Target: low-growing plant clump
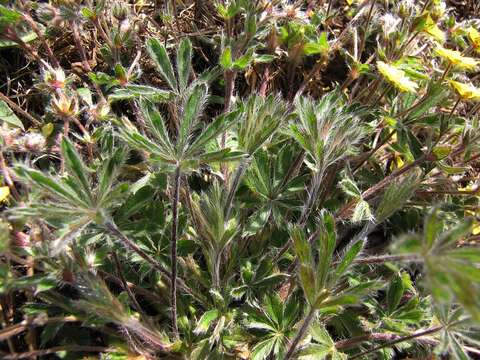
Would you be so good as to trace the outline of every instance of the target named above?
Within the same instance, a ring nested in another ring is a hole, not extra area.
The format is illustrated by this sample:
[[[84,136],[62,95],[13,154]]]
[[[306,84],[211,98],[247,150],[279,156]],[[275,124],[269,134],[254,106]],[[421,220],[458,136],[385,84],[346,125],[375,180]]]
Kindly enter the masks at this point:
[[[0,357],[4,359],[285,359],[472,359],[480,357],[480,5],[476,1],[412,0],[341,0],[299,1],[274,0],[162,1],[93,0],[5,1],[0,1]]]

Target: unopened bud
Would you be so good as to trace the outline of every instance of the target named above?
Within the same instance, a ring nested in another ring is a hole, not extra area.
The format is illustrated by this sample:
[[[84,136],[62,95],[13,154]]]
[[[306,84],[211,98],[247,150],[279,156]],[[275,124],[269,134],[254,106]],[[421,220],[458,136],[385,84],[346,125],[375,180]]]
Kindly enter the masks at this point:
[[[78,113],[78,102],[75,96],[68,96],[63,93],[58,94],[60,95],[53,95],[51,102],[51,106],[54,113],[59,117],[65,119],[74,116]]]

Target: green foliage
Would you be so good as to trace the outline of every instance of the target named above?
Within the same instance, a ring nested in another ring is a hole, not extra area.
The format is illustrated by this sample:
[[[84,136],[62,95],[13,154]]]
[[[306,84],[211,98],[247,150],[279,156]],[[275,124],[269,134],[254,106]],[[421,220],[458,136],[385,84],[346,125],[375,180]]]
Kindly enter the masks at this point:
[[[417,1],[272,1],[232,0],[220,2],[86,1],[56,0],[42,2],[0,1],[0,50],[2,59],[0,117],[0,359],[43,357],[121,359],[238,359],[273,360],[435,358],[468,359],[478,357],[480,346],[480,195],[479,77],[480,35],[475,2]]]

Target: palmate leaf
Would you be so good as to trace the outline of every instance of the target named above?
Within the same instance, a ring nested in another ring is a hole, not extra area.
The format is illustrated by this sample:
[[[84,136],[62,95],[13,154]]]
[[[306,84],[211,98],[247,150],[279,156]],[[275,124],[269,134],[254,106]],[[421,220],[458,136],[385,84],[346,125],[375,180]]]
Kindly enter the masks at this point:
[[[220,315],[218,310],[217,309],[213,309],[205,312],[198,321],[196,327],[194,331],[195,334],[205,334],[211,326],[212,322],[216,320],[219,316]]]
[[[475,319],[480,320],[480,271],[478,267],[480,256],[479,248],[469,247],[457,248],[459,242],[472,230],[472,219],[466,219],[448,230],[444,231],[445,225],[439,215],[439,208],[434,208],[425,219],[423,238],[416,236],[405,237],[399,247],[400,251],[415,256],[422,257],[426,276],[426,285],[430,291],[434,300],[440,304],[456,301],[462,305]]]
[[[344,275],[353,262],[357,256],[362,250],[364,246],[364,241],[359,240],[348,247],[344,253],[340,262],[337,266],[335,272],[335,276],[337,279]]]
[[[44,190],[54,198],[57,198],[73,206],[76,206],[82,208],[88,208],[89,204],[79,197],[77,194],[60,182],[48,176],[37,170],[21,165],[17,165],[14,170],[18,176],[31,184],[31,185],[36,186]]]
[[[196,154],[204,152],[204,149],[207,144],[218,137],[222,133],[232,126],[238,119],[239,113],[238,109],[229,113],[220,115],[207,126],[198,136],[188,148],[183,157],[188,159],[196,156]]]
[[[313,341],[300,351],[298,358],[302,360],[322,360],[328,358],[338,360],[346,360],[347,356],[336,349],[335,343],[330,336],[327,330],[323,326],[318,323],[314,323],[310,328],[309,333],[312,337]]]
[[[275,346],[276,346],[277,338],[276,338],[272,336],[258,343],[252,348],[252,352],[251,354],[252,360],[263,360],[267,358],[272,352]]]
[[[223,162],[232,161],[242,158],[245,154],[228,149],[224,149],[208,152],[206,150],[207,145],[213,141],[237,121],[240,110],[236,110],[229,113],[220,115],[197,134],[196,125],[203,111],[207,97],[207,86],[202,83],[192,87],[181,112],[182,117],[176,144],[167,130],[162,116],[151,101],[141,100],[139,104],[151,137],[140,133],[128,120],[124,120],[124,126],[120,129],[120,133],[127,143],[150,154],[150,161],[179,165],[186,172],[202,163]]]
[[[462,308],[450,303],[436,304],[433,310],[435,316],[443,327],[437,336],[440,341],[436,347],[435,353],[440,354],[449,354],[452,359],[471,359],[470,355],[474,355],[480,344],[478,336],[480,328],[479,323],[467,315]]]
[[[271,154],[262,148],[256,151],[245,174],[244,182],[252,194],[246,200],[246,204],[251,207],[258,209],[257,215],[249,218],[252,225],[259,224],[258,230],[263,228],[263,224],[273,216],[273,219],[278,228],[282,228],[286,219],[287,213],[298,208],[301,203],[299,199],[298,194],[304,191],[305,181],[305,176],[291,178],[289,171],[291,164],[291,160],[296,154],[290,143],[286,143],[276,154]],[[252,226],[249,231],[253,230],[256,226]]]
[[[126,152],[124,148],[118,148],[112,155],[104,164],[100,172],[98,188],[96,190],[96,203],[103,205],[103,203],[108,197],[114,183],[117,179],[118,173],[125,160]]]
[[[175,158],[175,150],[174,146],[171,141],[170,136],[166,128],[164,120],[161,114],[150,101],[140,101],[140,107],[145,119],[147,126],[151,133],[154,137],[158,147],[162,149],[162,153],[165,154],[165,157]]]
[[[318,101],[314,101],[304,97],[297,97],[295,100],[295,109],[298,119],[298,123],[292,123],[289,128],[289,133],[310,156],[314,162],[315,166],[317,170],[325,170],[327,167],[353,153],[360,140],[363,136],[363,129],[359,122],[359,111],[348,107],[342,103],[342,99],[338,92],[332,91]]]
[[[316,273],[316,277],[318,284],[318,288],[323,289],[327,284],[328,276],[330,273],[334,249],[335,251],[336,240],[335,221],[332,215],[326,211],[321,215],[320,228],[320,232],[318,240],[318,248],[319,258]]]
[[[154,38],[151,38],[146,41],[146,45],[147,51],[150,57],[155,63],[159,71],[163,78],[168,84],[173,91],[178,91],[177,82],[172,65],[168,56],[166,48],[161,44],[159,40]]]
[[[313,260],[313,255],[311,252],[310,245],[307,240],[303,231],[300,227],[294,226],[289,230],[293,245],[294,250],[299,260],[298,271],[298,277],[306,298],[309,304],[313,305],[316,299],[316,297],[320,289],[315,274],[315,264]]]
[[[50,246],[51,255],[56,256],[65,250],[66,246],[75,239],[92,223],[92,218],[88,216],[83,216],[72,221],[68,223],[62,228],[60,230],[58,236],[55,240],[51,242]]]
[[[256,345],[252,348],[252,358],[264,359],[273,354],[274,358],[281,358],[285,352],[288,344],[288,338],[295,330],[294,326],[299,312],[299,305],[297,299],[291,297],[286,303],[276,294],[269,294],[264,296],[262,303],[256,303],[254,307],[249,307],[246,311],[249,316],[247,326],[249,329],[258,330],[265,334]]]
[[[137,132],[137,130],[125,129],[125,128],[120,130],[120,134],[125,141],[135,148],[143,150],[152,155],[152,158],[158,161],[166,163],[175,164],[177,160],[176,156],[169,153],[165,151],[165,149],[158,144],[152,141],[145,136]]]
[[[177,150],[179,153],[183,152],[187,145],[193,130],[203,112],[207,99],[207,94],[208,90],[206,84],[198,84],[191,89],[183,107],[183,111],[180,123],[178,140],[177,141]]]
[[[40,217],[56,229],[56,238],[50,244],[53,256],[58,255],[73,240],[91,224],[103,225],[108,214],[119,202],[128,187],[116,185],[118,169],[123,162],[125,153],[123,149],[119,149],[103,162],[103,166],[99,167],[96,181],[87,175],[89,171],[84,164],[79,154],[70,141],[64,138],[61,144],[61,149],[66,169],[69,174],[59,178],[44,174],[37,170],[20,165],[15,169],[18,176],[36,190],[40,190],[27,206],[17,209],[12,209],[9,214],[12,219],[34,217]]]
[[[91,192],[90,181],[89,183],[88,174],[89,170],[87,169],[75,148],[73,144],[67,138],[63,138],[61,144],[62,154],[64,158],[66,169],[71,173],[75,180],[75,184],[81,189],[82,193],[86,194],[88,198],[89,205],[93,205],[93,196]]]
[[[241,105],[242,113],[237,132],[239,147],[251,156],[270,138],[275,131],[279,129],[281,123],[287,118],[288,114],[286,104],[278,97],[270,95],[267,98],[255,95],[249,98]]]
[[[147,99],[150,101],[157,103],[162,103],[170,101],[172,98],[172,92],[164,90],[149,86],[129,84],[124,87],[116,89],[109,95],[108,100],[112,102],[123,100]]]

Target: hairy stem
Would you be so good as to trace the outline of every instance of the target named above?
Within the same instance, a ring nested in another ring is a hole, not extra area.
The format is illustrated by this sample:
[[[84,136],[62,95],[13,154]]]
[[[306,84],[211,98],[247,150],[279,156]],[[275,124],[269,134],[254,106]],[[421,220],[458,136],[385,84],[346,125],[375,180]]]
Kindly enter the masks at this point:
[[[403,174],[404,174],[427,161],[430,157],[423,155],[416,160],[411,163],[400,168],[373,186],[362,193],[362,197],[364,200],[368,200],[374,197],[381,190],[388,185],[398,177]],[[336,215],[336,219],[345,219],[350,213],[352,208],[355,204],[355,201],[351,201],[344,206]]]
[[[10,191],[15,200],[18,201],[20,200],[20,196],[17,190],[10,174],[10,170],[7,165],[3,154],[3,151],[0,147],[0,170],[3,176],[5,182],[10,189]]]
[[[400,254],[398,255],[386,255],[358,258],[352,261],[353,264],[379,264],[387,262],[397,261],[406,262],[422,262],[422,257],[417,254]]]
[[[131,289],[128,285],[123,273],[122,269],[121,264],[116,253],[117,252],[112,252],[112,257],[114,261],[118,276],[121,282],[122,286],[126,292],[131,301],[134,306],[136,311],[144,318],[146,319],[147,318]]]
[[[40,29],[34,19],[26,12],[25,11],[22,15],[25,20],[30,26],[37,36],[43,45],[51,62],[53,66],[53,67],[58,68],[60,67],[58,60],[54,54],[54,53],[49,45]]]
[[[70,23],[72,29],[73,35],[76,48],[80,56],[83,69],[87,74],[92,71],[91,67],[89,63],[83,46],[81,40],[79,28],[77,22],[73,19]],[[106,100],[103,95],[101,88],[95,83],[93,83],[97,94],[104,103]]]
[[[292,357],[298,345],[303,338],[311,323],[314,318],[316,311],[316,310],[313,306],[309,311],[303,322],[303,323],[297,334],[291,343],[289,348],[286,354],[285,355],[284,360],[288,360],[292,359]]]
[[[114,222],[110,220],[105,222],[104,226],[109,232],[117,238],[129,249],[136,253],[146,261],[156,270],[168,280],[170,285],[172,282],[171,273],[168,271],[159,263],[149,255],[142,250],[119,229]],[[205,298],[201,295],[193,292],[193,290],[187,286],[183,280],[176,277],[176,285],[180,288],[186,293],[190,295],[198,301],[204,305],[206,301]]]
[[[43,349],[21,353],[14,353],[3,357],[4,360],[12,360],[28,358],[32,358],[40,356],[44,356],[64,351],[65,352],[92,352],[99,353],[110,352],[114,352],[118,349],[113,348],[98,346],[69,345],[64,346],[60,346],[54,347],[47,349]]]
[[[0,100],[2,100],[6,102],[11,108],[17,112],[37,126],[41,126],[42,124],[43,123],[24,110],[18,105],[7,97],[7,96],[0,92]]]
[[[224,113],[228,113],[230,111],[231,107],[235,81],[236,76],[236,72],[232,70],[228,70],[224,72],[225,87],[224,108]],[[227,164],[223,163],[221,165],[221,171],[223,175],[225,180],[225,184],[228,185],[228,177],[229,177]],[[225,149],[226,144],[227,140],[227,132],[223,132],[221,139],[221,149]]]
[[[177,165],[175,172],[174,179],[174,190],[172,202],[172,219],[171,242],[171,279],[172,283],[171,290],[171,306],[172,326],[175,338],[179,337],[178,331],[177,316],[177,292],[176,288],[177,270],[177,248],[178,226],[178,214],[179,192],[180,187],[181,171],[180,166]]]
[[[444,329],[444,325],[440,325],[432,328],[421,331],[416,332],[410,335],[399,338],[365,351],[351,357],[351,360],[355,359],[362,358],[367,355],[373,353],[382,349],[396,345],[396,344],[411,340],[428,335],[436,333]]]
[[[111,221],[107,221],[105,224],[106,229],[113,235],[119,239],[126,247],[136,253],[146,261],[155,269],[163,275],[169,279],[170,279],[170,274],[165,268],[149,255],[146,253],[124,234],[116,225],[116,224]]]
[[[300,217],[298,221],[298,224],[303,227],[308,219],[308,218],[314,207],[320,187],[323,176],[323,170],[320,170],[315,173],[309,188],[308,197],[306,202],[304,206]]]

